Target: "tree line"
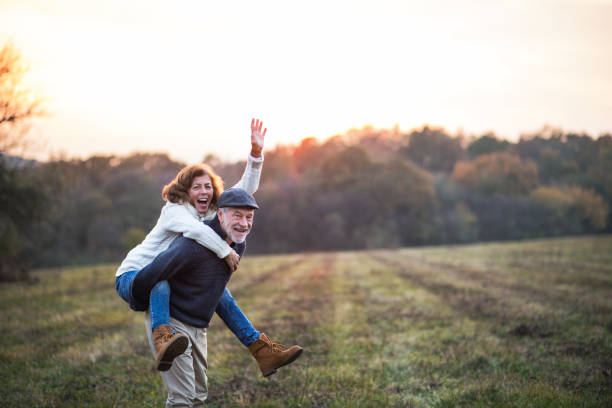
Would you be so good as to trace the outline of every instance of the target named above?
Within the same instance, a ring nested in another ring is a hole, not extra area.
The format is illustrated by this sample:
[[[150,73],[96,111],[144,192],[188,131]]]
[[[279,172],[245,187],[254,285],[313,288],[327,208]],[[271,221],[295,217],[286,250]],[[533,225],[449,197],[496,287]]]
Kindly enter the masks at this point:
[[[278,148],[267,154],[262,184],[257,197],[264,203],[250,246],[264,252],[341,249],[354,249],[459,243],[480,241],[518,239],[611,231],[612,227],[608,214],[612,196],[612,135],[603,135],[598,138],[548,129],[522,138],[515,144],[487,134],[468,142],[441,129],[426,126],[403,134],[394,130],[359,129],[321,142],[308,138],[295,147]]]
[[[612,231],[609,208],[612,198],[612,135],[603,135],[595,139],[585,134],[565,133],[548,129],[512,143],[487,134],[468,142],[439,128],[426,126],[406,133],[384,129],[362,128],[321,141],[311,137],[294,146],[280,146],[266,152],[260,188],[256,195],[261,207],[248,246],[253,253],[267,253],[378,248],[531,238]],[[160,189],[186,164],[173,160],[163,153],[139,153],[126,156],[94,156],[87,159],[60,159],[43,162],[29,161],[5,154],[0,161],[0,195],[2,203],[0,248],[3,278],[20,275],[27,266],[46,266],[121,260],[127,251],[142,240],[155,223],[163,203]],[[223,163],[208,154],[207,159],[230,187],[241,176],[245,162]]]

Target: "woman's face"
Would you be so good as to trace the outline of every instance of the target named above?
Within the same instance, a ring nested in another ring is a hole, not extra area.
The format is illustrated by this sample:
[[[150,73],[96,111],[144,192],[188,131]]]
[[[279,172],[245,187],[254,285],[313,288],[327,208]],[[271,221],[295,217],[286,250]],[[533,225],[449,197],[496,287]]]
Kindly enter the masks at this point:
[[[211,201],[213,197],[214,189],[209,175],[202,175],[204,176],[199,176],[193,179],[192,184],[189,190],[189,198],[190,202],[200,214],[205,214],[208,210]]]

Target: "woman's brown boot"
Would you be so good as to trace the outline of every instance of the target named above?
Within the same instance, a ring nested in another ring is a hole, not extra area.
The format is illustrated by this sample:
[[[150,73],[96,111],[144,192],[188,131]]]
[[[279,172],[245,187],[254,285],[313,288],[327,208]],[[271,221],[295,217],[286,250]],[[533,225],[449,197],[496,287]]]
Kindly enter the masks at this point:
[[[247,347],[257,362],[264,377],[266,377],[276,373],[277,369],[294,361],[301,355],[303,348],[297,345],[293,346],[286,350],[281,344],[273,343],[271,341],[264,333],[261,333],[259,338]]]
[[[185,351],[189,343],[188,337],[181,333],[173,334],[169,325],[161,325],[153,329],[153,336],[155,349],[157,353],[156,364],[156,369],[159,371],[166,371],[170,369],[174,359]]]

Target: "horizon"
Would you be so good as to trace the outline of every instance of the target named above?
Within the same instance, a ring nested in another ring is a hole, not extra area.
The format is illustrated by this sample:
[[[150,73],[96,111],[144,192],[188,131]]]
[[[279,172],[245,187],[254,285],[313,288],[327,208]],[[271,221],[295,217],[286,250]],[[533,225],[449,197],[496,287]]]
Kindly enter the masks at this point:
[[[612,131],[612,77],[606,68],[612,65],[612,49],[606,42],[612,35],[612,1],[473,2],[461,5],[446,0],[421,5],[398,2],[316,2],[308,6],[269,1],[260,4],[210,5],[192,1],[170,6],[160,2],[107,2],[102,5],[63,0],[52,4],[39,0],[4,2],[0,6],[0,42],[13,41],[30,68],[26,84],[48,99],[48,116],[33,121],[31,138],[48,143],[36,158],[64,155],[71,158],[85,158],[94,155],[126,155],[135,152],[161,152],[178,161],[197,162],[210,152],[225,162],[243,160],[249,152],[249,125],[252,117],[261,118],[268,129],[265,148],[297,143],[310,136],[322,140],[368,126],[380,129],[400,128],[403,133],[429,125],[443,128],[452,135],[478,136],[491,131],[509,142],[548,126],[596,138]]]
[[[516,140],[501,137],[493,131],[476,134],[466,135],[460,130],[454,133],[450,132],[443,127],[430,124],[423,125],[406,130],[395,127],[387,128],[375,128],[370,125],[365,125],[360,128],[352,128],[342,133],[332,135],[325,137],[317,137],[309,136],[294,142],[280,143],[264,149],[264,156],[266,151],[270,152],[278,148],[296,148],[306,139],[314,138],[319,145],[324,144],[332,138],[341,137],[348,147],[355,144],[350,139],[352,132],[359,133],[363,131],[382,132],[393,132],[402,136],[406,136],[413,132],[417,132],[426,128],[441,130],[452,138],[460,138],[462,147],[466,149],[470,142],[486,135],[493,135],[499,140],[514,143],[537,136],[547,138],[560,133],[564,136],[571,134],[589,137],[594,140],[606,136],[612,137],[612,132],[603,132],[597,135],[592,135],[585,132],[574,132],[551,126],[546,124],[534,131],[522,133]],[[162,150],[136,150],[127,152],[93,152],[86,155],[68,155],[64,152],[55,152],[44,157],[36,157],[35,155],[15,153],[0,153],[0,155],[25,161],[34,161],[42,163],[56,161],[66,161],[79,160],[86,161],[94,157],[108,157],[125,158],[140,154],[166,154],[171,161],[189,164],[190,162],[174,156],[170,152]],[[212,155],[215,159],[224,164],[231,164],[246,161],[246,157],[239,157],[226,159],[212,152],[205,152],[197,162],[203,162],[206,155]],[[389,137],[389,134],[382,137]]]

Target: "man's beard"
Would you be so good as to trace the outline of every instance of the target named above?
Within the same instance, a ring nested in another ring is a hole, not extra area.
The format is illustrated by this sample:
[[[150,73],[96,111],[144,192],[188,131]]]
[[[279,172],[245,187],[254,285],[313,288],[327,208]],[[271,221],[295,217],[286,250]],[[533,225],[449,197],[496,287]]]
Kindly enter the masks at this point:
[[[228,235],[231,240],[235,243],[240,244],[244,242],[249,231],[247,230],[245,234],[240,236],[236,236],[236,231],[232,230],[234,229],[224,220],[222,221],[223,223],[224,229],[225,231]]]

